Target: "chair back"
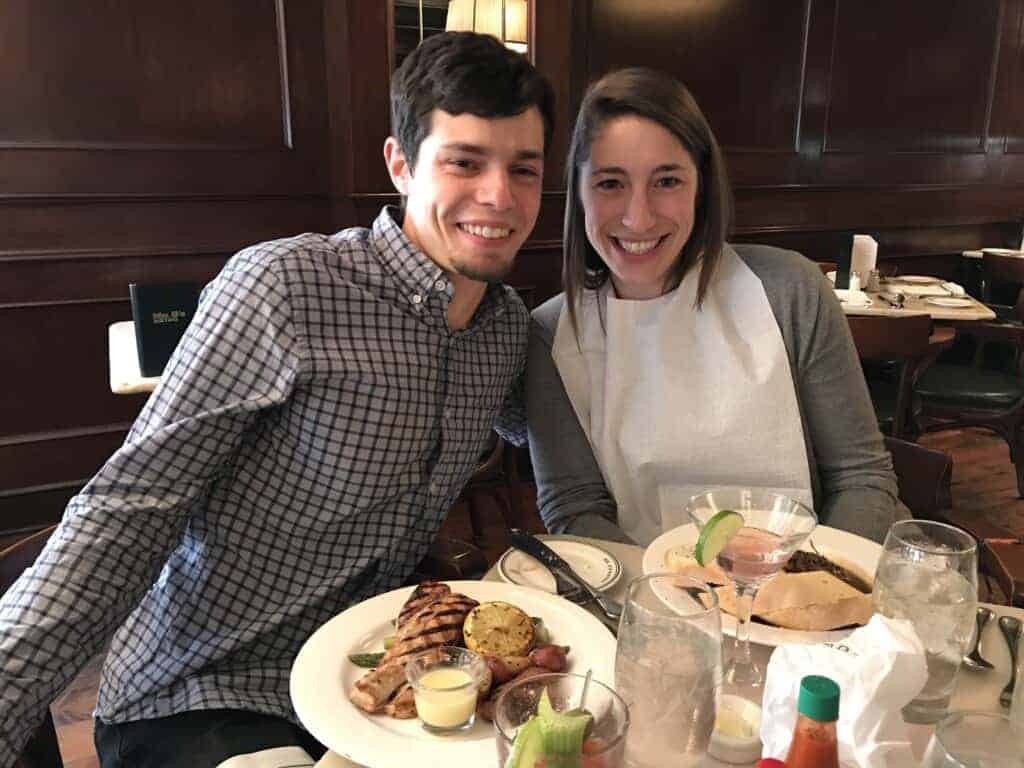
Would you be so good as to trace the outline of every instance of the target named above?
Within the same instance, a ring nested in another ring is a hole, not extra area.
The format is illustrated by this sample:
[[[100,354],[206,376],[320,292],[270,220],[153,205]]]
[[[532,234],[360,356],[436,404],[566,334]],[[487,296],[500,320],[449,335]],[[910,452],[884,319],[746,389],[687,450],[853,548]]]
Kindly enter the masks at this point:
[[[0,595],[6,592],[23,572],[32,565],[44,547],[50,536],[56,528],[56,525],[51,525],[20,540],[0,551]]]
[[[932,318],[926,314],[899,316],[848,316],[849,325],[859,356],[863,359],[886,360],[904,360],[924,355],[928,350],[928,344],[932,329]]]
[[[892,456],[894,470],[897,478],[900,500],[908,507],[915,518],[935,520],[945,520],[940,511],[952,508],[951,484],[953,461],[946,452],[891,437],[885,437],[885,446]]]
[[[827,275],[830,272],[836,272],[839,266],[834,262],[820,262],[816,262],[820,269],[822,273]]]
[[[34,563],[56,526],[51,526],[18,541],[0,552],[0,594],[5,593],[25,570]],[[62,768],[63,764],[61,757],[55,728],[51,713],[48,709],[44,720],[38,727],[15,764],[15,768]]]
[[[983,297],[986,303],[991,303],[993,299],[993,290],[995,286],[1009,284],[1012,293],[1005,294],[1017,296],[1011,314],[1018,320],[1024,320],[1024,273],[1024,258],[985,252],[983,256],[982,269],[982,285]]]
[[[1024,541],[1022,537],[988,521],[976,514],[953,510],[951,494],[952,458],[945,452],[901,440],[885,437],[885,445],[891,454],[899,488],[899,498],[911,511],[915,518],[929,519],[954,525],[964,530],[977,540],[979,545],[979,572],[989,588],[988,579],[994,580],[1010,605],[1024,607]]]
[[[932,329],[932,321],[929,315],[907,315],[903,316],[848,316],[849,327],[859,356],[862,360],[893,361],[900,364],[893,417],[892,436],[897,438],[905,436],[913,394],[913,390],[918,364],[929,352],[929,340]]]

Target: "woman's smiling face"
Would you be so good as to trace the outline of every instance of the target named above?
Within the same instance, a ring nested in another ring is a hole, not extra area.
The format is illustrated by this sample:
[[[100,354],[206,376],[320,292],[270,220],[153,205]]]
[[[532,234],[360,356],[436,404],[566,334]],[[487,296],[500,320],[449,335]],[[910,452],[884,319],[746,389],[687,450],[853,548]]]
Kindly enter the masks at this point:
[[[584,210],[588,240],[609,269],[615,290],[621,298],[640,300],[654,298],[664,293],[668,274],[679,258],[693,228],[699,174],[690,154],[673,134],[654,121],[633,114],[608,120],[592,142],[589,160],[580,168],[580,192]]]

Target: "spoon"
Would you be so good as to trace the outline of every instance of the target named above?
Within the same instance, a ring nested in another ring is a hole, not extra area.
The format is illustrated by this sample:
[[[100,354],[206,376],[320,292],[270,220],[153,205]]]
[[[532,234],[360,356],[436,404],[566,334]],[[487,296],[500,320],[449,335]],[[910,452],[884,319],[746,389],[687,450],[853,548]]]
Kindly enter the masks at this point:
[[[1003,633],[1009,647],[1011,660],[1011,675],[1009,681],[1002,691],[999,698],[1001,706],[1009,708],[1016,680],[1016,675],[1018,643],[1022,633],[1022,625],[1020,620],[1010,616],[1001,616],[998,621],[999,626]]]
[[[977,669],[990,669],[994,668],[993,664],[981,656],[979,649],[982,633],[984,628],[994,615],[993,611],[988,608],[983,606],[978,606],[976,614],[976,619],[977,629],[972,649],[964,658],[965,665]]]

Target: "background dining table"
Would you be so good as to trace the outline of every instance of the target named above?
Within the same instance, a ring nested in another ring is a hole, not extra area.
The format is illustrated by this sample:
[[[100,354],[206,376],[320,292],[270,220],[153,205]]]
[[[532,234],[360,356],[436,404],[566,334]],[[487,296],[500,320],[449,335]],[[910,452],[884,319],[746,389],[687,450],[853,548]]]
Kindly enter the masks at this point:
[[[950,708],[957,710],[1006,711],[999,708],[999,695],[1010,676],[1010,660],[1008,648],[993,619],[982,636],[981,649],[982,655],[994,664],[994,670],[976,671],[966,667],[961,670]],[[620,602],[624,599],[626,588],[630,580],[643,574],[642,561],[644,549],[638,546],[571,536],[545,537],[558,538],[585,542],[603,549],[616,557],[622,565],[622,577],[605,592]],[[912,747],[918,759],[922,758],[934,726],[908,725]],[[363,768],[332,752],[328,752],[317,764],[315,768]],[[752,655],[759,663],[766,665],[774,647],[751,644]],[[1012,615],[1024,621],[1024,610],[1003,606],[984,603],[998,615]],[[707,756],[701,765],[707,768],[726,768],[730,765]],[[502,581],[496,566],[489,569],[483,579],[492,581]],[[733,642],[731,637],[724,636],[725,654],[731,652]],[[596,607],[591,607],[592,612],[608,624]],[[752,762],[739,768],[752,767],[756,763]],[[495,754],[495,768],[497,768],[497,754]],[[609,624],[609,629],[614,632],[614,626]]]
[[[865,292],[872,304],[866,306],[847,303],[842,303],[844,314],[849,315],[898,317],[907,315],[928,314],[933,320],[959,322],[990,320],[995,319],[996,313],[983,303],[968,295],[953,297],[970,301],[970,307],[944,307],[926,300],[933,297],[906,295],[902,308],[892,307],[881,294],[899,290],[896,286],[886,285],[883,292]]]

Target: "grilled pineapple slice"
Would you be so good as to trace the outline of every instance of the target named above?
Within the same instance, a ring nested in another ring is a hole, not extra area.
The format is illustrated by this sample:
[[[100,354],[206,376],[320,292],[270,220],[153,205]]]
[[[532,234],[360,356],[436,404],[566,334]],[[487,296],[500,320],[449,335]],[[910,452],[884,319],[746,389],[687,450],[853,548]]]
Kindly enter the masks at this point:
[[[482,603],[471,610],[463,623],[463,634],[466,647],[479,654],[487,654],[501,656],[526,656],[534,640],[534,626],[529,616],[516,606],[503,602],[496,601]]]

